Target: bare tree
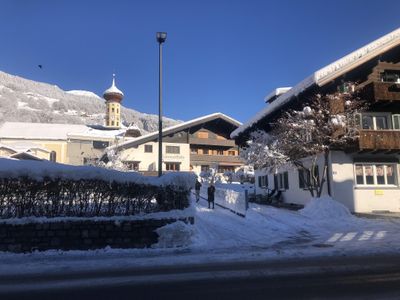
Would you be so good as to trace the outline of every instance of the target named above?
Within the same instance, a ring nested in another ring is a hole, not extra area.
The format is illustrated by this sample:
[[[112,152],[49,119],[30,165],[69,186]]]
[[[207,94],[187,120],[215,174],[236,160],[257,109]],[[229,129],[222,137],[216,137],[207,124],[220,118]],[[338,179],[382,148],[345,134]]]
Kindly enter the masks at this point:
[[[320,197],[327,179],[329,151],[333,149],[342,150],[352,146],[359,136],[358,113],[366,109],[366,103],[359,98],[355,92],[337,93],[325,95],[318,94],[314,96],[302,106],[300,110],[288,110],[272,125],[273,129],[269,134],[256,132],[252,135],[252,139],[242,153],[247,162],[252,164],[257,168],[276,169],[285,164],[290,164],[300,169],[305,188],[309,190],[312,196]],[[320,154],[323,154],[324,165],[321,175],[318,169],[317,160]],[[304,158],[309,158],[310,162],[305,162]],[[330,194],[329,185],[327,194]]]

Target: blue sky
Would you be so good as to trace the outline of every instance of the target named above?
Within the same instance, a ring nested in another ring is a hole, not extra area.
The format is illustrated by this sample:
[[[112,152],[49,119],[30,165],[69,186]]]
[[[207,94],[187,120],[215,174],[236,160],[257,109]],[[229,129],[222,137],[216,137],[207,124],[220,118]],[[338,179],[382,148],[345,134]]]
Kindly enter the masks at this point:
[[[34,80],[46,82],[57,85],[64,90],[79,89],[92,91],[99,95],[110,86],[113,71],[117,73],[117,85],[125,94],[124,105],[142,112],[158,114],[158,45],[155,39],[156,31],[166,31],[168,35],[164,50],[164,115],[176,119],[187,120],[214,112],[222,112],[242,122],[247,120],[264,107],[263,97],[277,86],[292,86],[316,70],[400,26],[400,2],[383,0],[288,1],[224,0],[180,1],[176,0],[110,1],[84,1],[62,0],[42,1],[0,0],[0,70]]]

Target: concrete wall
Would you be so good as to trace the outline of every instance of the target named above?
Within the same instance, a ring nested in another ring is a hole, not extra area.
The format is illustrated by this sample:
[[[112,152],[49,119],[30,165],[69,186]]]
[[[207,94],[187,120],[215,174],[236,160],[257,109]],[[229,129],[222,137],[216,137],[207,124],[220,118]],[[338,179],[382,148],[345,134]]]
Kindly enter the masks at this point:
[[[161,219],[159,220],[150,219],[146,220],[129,220],[117,222],[113,220],[89,221],[91,220],[56,222],[17,224],[12,224],[0,223],[0,251],[21,252],[30,252],[36,250],[60,249],[63,250],[83,250],[104,248],[107,246],[114,248],[142,248],[149,247],[158,241],[158,236],[155,230],[165,225],[176,221],[179,219]],[[178,220],[193,224],[194,220],[193,217]]]

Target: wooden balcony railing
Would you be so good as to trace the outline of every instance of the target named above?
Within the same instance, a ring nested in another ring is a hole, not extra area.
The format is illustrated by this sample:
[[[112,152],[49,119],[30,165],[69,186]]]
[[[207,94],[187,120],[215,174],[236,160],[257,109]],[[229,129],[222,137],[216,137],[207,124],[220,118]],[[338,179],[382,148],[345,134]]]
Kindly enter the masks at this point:
[[[360,150],[400,150],[400,130],[360,130],[359,145]]]
[[[364,87],[364,92],[365,98],[370,100],[373,101],[400,101],[400,83],[386,82],[372,82],[370,83]]]
[[[243,164],[243,161],[237,156],[217,155],[206,155],[194,154],[190,154],[190,159],[191,163],[195,162],[196,163],[219,163],[230,164],[228,163],[237,164]]]
[[[226,140],[212,139],[208,139],[196,138],[190,137],[189,140],[190,145],[203,145],[218,146],[231,147],[235,147],[235,141],[233,140]]]

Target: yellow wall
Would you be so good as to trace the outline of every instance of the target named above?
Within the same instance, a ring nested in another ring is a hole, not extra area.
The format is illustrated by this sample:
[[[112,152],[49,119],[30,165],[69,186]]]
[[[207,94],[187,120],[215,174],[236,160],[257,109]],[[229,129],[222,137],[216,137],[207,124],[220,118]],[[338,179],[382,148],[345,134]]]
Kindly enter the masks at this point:
[[[37,145],[38,145],[38,147],[44,148],[49,151],[55,151],[56,153],[56,162],[63,163],[67,163],[67,142],[65,141],[59,140],[61,141],[53,140],[38,140],[34,139],[30,140],[26,139],[1,139],[0,142],[4,144],[11,145],[16,142],[22,142],[33,143]]]

